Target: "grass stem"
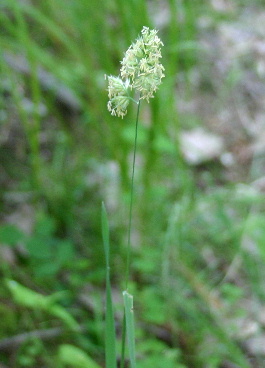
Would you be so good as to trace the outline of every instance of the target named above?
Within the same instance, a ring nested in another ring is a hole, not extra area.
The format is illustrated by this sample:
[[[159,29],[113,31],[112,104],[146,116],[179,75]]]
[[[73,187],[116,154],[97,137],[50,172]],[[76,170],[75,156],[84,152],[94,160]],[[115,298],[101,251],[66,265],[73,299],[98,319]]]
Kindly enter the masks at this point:
[[[131,183],[130,201],[129,216],[128,232],[127,245],[127,250],[126,269],[125,286],[125,290],[129,289],[128,288],[128,284],[130,271],[131,245],[131,236],[132,214],[133,199],[134,189],[135,166],[137,146],[138,128],[139,116],[140,106],[140,102],[141,100],[139,99],[137,110],[136,120],[135,125],[135,135],[134,139],[133,160],[132,170]],[[125,360],[125,354],[126,332],[126,312],[124,308],[124,313],[122,333],[122,337],[121,360],[121,368],[124,368]]]
[[[142,101],[139,99],[137,110],[137,113],[135,127],[135,137],[134,141],[133,160],[132,170],[131,183],[130,203],[129,214],[128,234],[127,245],[127,250],[126,269],[125,288],[127,291],[130,271],[131,246],[131,235],[132,215],[132,207],[133,203],[134,187],[135,167],[136,154],[137,148],[138,125],[139,120],[140,102]]]

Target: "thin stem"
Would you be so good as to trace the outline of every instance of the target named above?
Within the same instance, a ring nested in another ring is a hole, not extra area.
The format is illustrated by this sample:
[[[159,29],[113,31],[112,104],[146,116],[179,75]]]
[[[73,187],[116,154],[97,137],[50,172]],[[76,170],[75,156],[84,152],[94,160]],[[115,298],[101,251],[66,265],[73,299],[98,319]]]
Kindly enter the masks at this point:
[[[134,190],[134,183],[135,165],[137,145],[138,127],[139,116],[140,106],[140,98],[138,102],[136,121],[135,126],[135,137],[134,142],[133,161],[132,169],[131,184],[130,203],[129,214],[128,236],[127,245],[127,251],[126,268],[125,287],[127,291],[130,271],[131,246],[131,235],[132,213],[133,198]],[[125,362],[125,345],[126,333],[126,329],[125,308],[124,310],[123,322],[122,335],[121,360],[120,368],[124,368]]]
[[[135,127],[135,138],[134,142],[133,161],[132,171],[131,182],[130,205],[129,212],[129,218],[128,233],[127,250],[126,271],[125,286],[127,291],[130,270],[130,266],[131,248],[131,233],[132,215],[132,211],[133,199],[134,189],[135,163],[137,146],[138,126],[139,117],[140,103],[140,98],[138,104],[137,113]]]
[[[129,99],[138,105],[139,103],[139,101],[137,101],[131,97],[130,97],[128,93],[127,94],[128,99]]]

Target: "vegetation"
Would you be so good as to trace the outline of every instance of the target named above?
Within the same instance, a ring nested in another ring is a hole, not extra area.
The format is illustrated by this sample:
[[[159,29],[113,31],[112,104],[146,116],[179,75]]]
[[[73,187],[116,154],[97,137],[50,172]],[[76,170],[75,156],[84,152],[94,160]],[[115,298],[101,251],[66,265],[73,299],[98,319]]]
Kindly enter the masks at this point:
[[[0,229],[0,271],[2,282],[0,288],[0,366],[4,368],[38,367],[57,368],[91,368],[123,366],[124,333],[126,320],[128,343],[125,347],[125,366],[144,368],[247,368],[264,366],[264,351],[256,346],[264,343],[264,298],[265,226],[263,185],[264,151],[261,138],[263,123],[250,124],[261,114],[258,99],[263,93],[262,82],[258,93],[251,87],[264,77],[258,45],[254,59],[252,49],[228,47],[234,33],[229,26],[241,20],[243,25],[246,8],[254,19],[265,12],[262,1],[213,1],[78,0],[2,0],[0,6],[0,71],[1,75],[0,126],[0,189],[1,206]],[[111,115],[107,108],[108,98],[106,75],[116,75],[125,52],[144,27],[159,29],[159,36],[163,42],[162,59],[165,77],[149,104],[142,99],[139,119],[131,230],[131,267],[129,281],[127,243],[131,193],[131,177],[137,107],[131,103],[123,119]],[[206,150],[202,158],[192,145],[195,130],[198,143],[207,148],[214,136],[214,154]],[[249,73],[255,81],[247,88]]]

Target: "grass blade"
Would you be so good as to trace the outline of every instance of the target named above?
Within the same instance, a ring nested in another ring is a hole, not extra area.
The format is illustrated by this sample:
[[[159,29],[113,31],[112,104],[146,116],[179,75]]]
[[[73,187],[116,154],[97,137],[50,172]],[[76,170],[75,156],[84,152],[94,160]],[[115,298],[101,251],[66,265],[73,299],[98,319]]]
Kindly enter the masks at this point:
[[[111,289],[110,279],[109,250],[110,250],[109,243],[109,226],[108,221],[107,214],[104,203],[102,203],[102,234],[105,254],[106,264],[106,321],[105,344],[106,368],[117,368],[116,351],[116,344],[115,325],[113,309]]]
[[[125,309],[126,329],[127,333],[127,337],[128,345],[129,355],[131,366],[131,368],[136,368],[135,347],[135,340],[134,323],[133,302],[133,296],[126,291],[124,291],[123,294],[124,303]]]

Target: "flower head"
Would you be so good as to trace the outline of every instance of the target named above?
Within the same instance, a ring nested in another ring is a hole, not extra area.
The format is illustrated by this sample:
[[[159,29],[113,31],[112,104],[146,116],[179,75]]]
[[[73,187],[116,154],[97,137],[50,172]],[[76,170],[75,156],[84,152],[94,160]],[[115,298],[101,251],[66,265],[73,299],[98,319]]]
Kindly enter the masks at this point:
[[[128,49],[122,61],[121,75],[122,77],[131,79],[132,87],[139,91],[142,99],[148,99],[154,97],[154,93],[158,88],[161,83],[161,80],[164,76],[164,66],[158,61],[161,57],[161,47],[163,44],[157,35],[158,30],[151,30],[147,27],[143,27],[141,33],[142,35]]]
[[[129,103],[128,88],[130,88],[129,80],[126,80],[124,83],[121,78],[112,76],[108,76],[108,93],[109,101],[107,106],[112,115],[116,116],[121,116],[122,118],[126,115],[127,111],[127,107]]]
[[[157,35],[158,31],[156,30],[151,30],[147,27],[142,28],[141,35],[129,48],[126,52],[121,64],[120,77],[108,76],[108,95],[109,97],[108,108],[112,115],[117,115],[123,117],[127,112],[127,107],[129,103],[129,91],[133,88],[139,92],[140,92],[140,99],[146,99],[149,103],[149,98],[153,98],[156,91],[161,83],[161,81],[164,76],[164,66],[159,62],[161,57],[161,47],[163,44]]]

